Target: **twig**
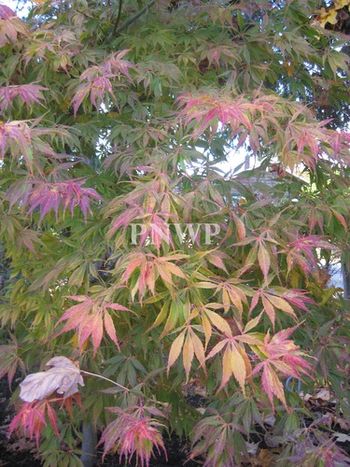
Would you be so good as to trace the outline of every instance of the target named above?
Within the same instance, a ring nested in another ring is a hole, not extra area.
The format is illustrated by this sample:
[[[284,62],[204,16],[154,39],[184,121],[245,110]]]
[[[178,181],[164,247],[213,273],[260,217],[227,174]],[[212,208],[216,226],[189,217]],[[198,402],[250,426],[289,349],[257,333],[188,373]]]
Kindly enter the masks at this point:
[[[80,369],[80,372],[84,374],[96,377],[105,380],[129,393],[139,396],[141,395],[140,392],[133,389],[130,389],[110,379],[99,374],[94,373],[83,370]],[[155,400],[143,394],[142,393],[142,397],[147,400],[151,401],[154,403],[155,402],[160,405],[167,406],[167,404],[159,401],[155,401]]]
[[[121,17],[122,10],[123,0],[119,0],[118,10],[117,17],[115,21],[112,34],[115,35],[118,26],[120,21]]]
[[[113,32],[113,34],[118,34],[129,26],[133,23],[149,10],[154,4],[156,0],[151,0],[150,2],[135,15],[123,23],[117,28]]]
[[[99,378],[107,381],[114,385],[119,387],[125,391],[127,392],[131,392],[131,390],[120,384],[108,378],[101,375],[83,370],[80,369],[80,372],[85,374]]]

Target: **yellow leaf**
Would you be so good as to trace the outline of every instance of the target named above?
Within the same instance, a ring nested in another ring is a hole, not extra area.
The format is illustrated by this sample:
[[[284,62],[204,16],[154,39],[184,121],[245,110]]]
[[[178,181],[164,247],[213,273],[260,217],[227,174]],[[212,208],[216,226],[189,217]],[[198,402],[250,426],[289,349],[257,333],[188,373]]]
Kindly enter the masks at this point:
[[[229,348],[226,348],[226,349],[223,356],[222,363],[222,379],[221,384],[219,390],[223,388],[228,382],[230,378],[232,373],[231,360],[231,356]]]
[[[232,336],[232,332],[230,327],[227,321],[219,315],[216,313],[210,310],[206,310],[206,313],[211,322],[212,322],[217,329],[227,336]]]
[[[323,28],[328,23],[334,25],[337,23],[337,10],[333,8],[327,11],[325,8],[321,8],[321,10],[319,10],[319,14],[318,19],[319,23]]]
[[[262,302],[264,309],[270,320],[273,326],[274,326],[275,322],[275,310],[272,304],[266,299],[264,295],[262,295]]]
[[[222,300],[224,307],[225,312],[227,312],[229,310],[230,304],[230,300],[229,295],[226,289],[224,288],[223,287],[222,294]]]
[[[267,393],[269,397],[271,404],[273,404],[273,394],[280,400],[288,411],[288,407],[285,398],[283,386],[275,371],[269,366],[265,366],[263,374],[263,386]]]
[[[189,376],[190,371],[194,355],[194,348],[192,340],[190,334],[188,334],[185,341],[183,348],[183,363],[186,375],[186,382],[188,382]]]
[[[258,316],[250,320],[246,325],[244,329],[244,333],[246,333],[248,332],[257,326],[260,321],[261,317],[261,312]]]
[[[230,352],[229,351],[230,357],[230,361],[231,369],[232,373],[238,382],[241,388],[243,393],[245,394],[245,386],[244,386],[246,378],[246,368],[245,361],[241,354],[235,346],[231,345]]]
[[[266,248],[261,244],[259,245],[258,256],[258,260],[260,268],[263,274],[265,279],[267,279],[268,274],[270,267],[270,257]]]
[[[281,310],[290,315],[295,319],[297,319],[296,315],[293,309],[287,301],[280,297],[274,296],[275,295],[266,294],[268,299],[272,304],[275,307]]]
[[[197,335],[193,332],[191,334],[195,354],[202,368],[205,369],[205,355],[204,348],[203,344]]]
[[[205,337],[205,348],[207,348],[208,344],[212,334],[212,327],[210,322],[206,315],[203,314],[202,317],[202,326],[204,331]]]
[[[184,340],[185,335],[185,331],[184,331],[180,334],[179,334],[172,344],[169,354],[167,370],[168,374],[171,367],[176,361],[180,355]]]
[[[158,315],[156,319],[152,325],[150,329],[152,329],[158,326],[164,321],[168,314],[169,304],[168,302],[164,302]]]
[[[342,9],[343,7],[348,6],[350,5],[350,0],[334,0],[334,6],[336,10]]]
[[[238,289],[232,286],[228,290],[229,296],[231,300],[231,301],[241,314],[243,313],[243,309],[242,300],[245,297],[241,297],[237,291]]]

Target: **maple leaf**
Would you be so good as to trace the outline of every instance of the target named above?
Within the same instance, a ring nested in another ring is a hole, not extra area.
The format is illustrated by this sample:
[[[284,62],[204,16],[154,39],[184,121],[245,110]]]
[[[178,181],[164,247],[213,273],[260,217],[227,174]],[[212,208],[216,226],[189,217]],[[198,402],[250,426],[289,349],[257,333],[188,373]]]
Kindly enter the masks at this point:
[[[286,142],[281,155],[283,161],[288,165],[292,167],[298,162],[302,161],[309,167],[314,169],[318,160],[322,153],[324,143],[328,143],[330,134],[325,127],[329,121],[315,122],[308,123],[306,122],[297,122],[292,119],[287,126],[285,133],[285,140]],[[292,154],[295,153],[297,160],[293,160]]]
[[[276,311],[277,310],[281,311],[287,314],[296,320],[297,318],[293,309],[289,303],[289,301],[293,301],[293,297],[292,293],[290,296],[292,300],[287,300],[285,295],[282,296],[272,289],[258,289],[255,293],[252,298],[251,304],[249,312],[250,313],[254,310],[260,300],[261,300],[264,311],[268,316],[273,326],[275,325]],[[295,291],[295,297],[298,303],[301,298]]]
[[[209,278],[203,277],[202,281],[196,283],[196,287],[207,289],[215,289],[215,296],[216,294],[220,295],[222,305],[225,311],[228,311],[232,304],[239,312],[241,315],[243,312],[243,306],[248,303],[245,291],[248,289],[240,287],[240,284],[243,282],[239,279],[233,278],[232,279],[222,280],[222,278]]]
[[[260,269],[266,282],[268,281],[268,277],[271,266],[271,257],[277,254],[276,247],[279,243],[274,238],[273,232],[269,229],[265,229],[259,236],[251,236],[247,237],[240,241],[234,244],[233,246],[244,246],[250,244],[254,245],[253,246],[246,258],[245,265],[246,267],[254,265],[255,261],[257,260]]]
[[[116,77],[125,76],[131,81],[131,77],[128,71],[135,66],[129,61],[124,59],[124,57],[129,51],[129,49],[125,49],[118,52],[113,53],[103,62],[102,67],[106,72]]]
[[[20,98],[22,102],[29,106],[33,105],[35,103],[39,103],[44,97],[41,92],[47,90],[47,88],[40,85],[35,84],[31,83],[33,84],[29,84],[6,86],[0,87],[0,110],[1,112],[5,111],[8,107],[10,107],[13,101],[16,97]]]
[[[308,206],[308,211],[304,218],[308,223],[310,233],[317,228],[323,235],[324,230],[325,219],[329,222],[334,218],[341,224],[345,231],[349,230],[348,229],[348,224],[346,219],[342,213],[335,209],[325,204],[319,204],[321,205]],[[344,214],[346,214],[345,209]]]
[[[212,358],[220,352],[222,352],[222,378],[219,391],[226,386],[232,376],[234,377],[239,384],[244,395],[245,393],[245,384],[247,377],[251,372],[251,366],[250,361],[243,344],[240,340],[243,336],[234,336],[230,330],[229,334],[226,330],[226,336],[217,343],[212,349],[207,356],[206,359]],[[259,342],[252,337],[244,335],[243,340],[256,344]]]
[[[258,347],[266,358],[255,367],[252,373],[253,376],[262,370],[262,386],[267,395],[273,408],[273,396],[277,397],[288,411],[288,409],[284,393],[283,385],[279,378],[278,373],[280,373],[285,377],[293,377],[299,379],[304,375],[309,375],[312,368],[310,364],[304,359],[304,353],[300,351],[299,347],[288,337],[295,331],[295,326],[278,332],[272,337],[268,334],[265,336],[263,344]]]
[[[9,43],[15,43],[19,35],[28,35],[28,30],[24,24],[16,15],[10,8],[5,5],[0,5],[0,48],[4,46]]]
[[[187,255],[180,254],[176,254],[169,256],[156,256],[150,253],[146,254],[141,252],[128,255],[123,267],[125,270],[122,276],[122,282],[128,282],[131,276],[138,270],[138,277],[134,286],[131,291],[132,298],[133,300],[137,292],[141,301],[147,289],[154,295],[155,291],[155,285],[159,276],[167,287],[171,287],[174,285],[173,276],[179,277],[185,279],[186,277],[181,268],[172,262],[173,261],[187,258]]]
[[[79,85],[74,96],[72,100],[74,115],[76,115],[78,110],[82,103],[85,98],[90,94],[90,100],[92,104],[95,108],[99,108],[102,103],[106,93],[107,93],[114,97],[112,86],[110,79],[106,76],[98,76],[92,77],[92,72],[89,68],[81,77],[81,80],[88,80]],[[90,74],[86,74],[88,70]]]
[[[8,148],[12,155],[23,154],[30,166],[32,157],[31,150],[32,137],[30,129],[26,122],[22,121],[14,121],[6,123],[0,121],[0,160],[4,160],[5,152]]]
[[[57,437],[59,434],[57,423],[57,416],[55,411],[51,405],[51,400],[46,400],[25,403],[21,405],[20,409],[10,423],[8,432],[10,437],[14,431],[22,432],[24,436],[35,441],[38,448],[40,439],[43,430],[47,425],[47,419]]]
[[[308,311],[307,304],[311,305],[316,303],[315,302],[312,298],[311,298],[307,296],[306,297],[307,291],[298,289],[290,289],[286,291],[281,295],[283,299],[287,301],[294,306],[304,311]]]
[[[195,140],[207,129],[211,127],[213,132],[215,132],[219,123],[230,126],[233,137],[239,136],[238,146],[242,145],[248,137],[251,148],[255,151],[259,150],[260,144],[259,139],[267,139],[267,127],[272,126],[277,132],[280,128],[277,118],[282,115],[278,105],[278,96],[266,95],[254,96],[250,99],[245,96],[232,97],[225,95],[216,95],[207,93],[196,96],[189,94],[183,94],[178,97],[178,102],[182,109],[179,115],[187,125],[194,121],[198,126],[194,131],[192,135]]]
[[[31,403],[35,401],[40,401],[48,397],[55,392],[59,394],[63,394],[65,398],[70,396],[79,391],[78,385],[84,386],[84,382],[78,367],[73,362],[67,358],[62,356],[51,358],[45,365],[51,367],[49,370],[30,374],[20,383],[20,397],[23,401]]]
[[[39,233],[33,230],[29,229],[23,229],[22,231],[18,233],[16,240],[16,244],[21,248],[25,247],[24,248],[28,249],[31,253],[35,254],[36,252],[35,246],[41,245],[42,247],[43,243],[40,239]]]
[[[250,106],[244,98],[239,98],[232,102],[228,102],[223,99],[222,100],[209,95],[202,95],[195,97],[188,94],[183,94],[178,99],[179,103],[183,108],[180,114],[184,119],[185,123],[188,124],[193,120],[199,125],[193,134],[194,140],[207,129],[215,120],[225,125],[229,124],[234,134],[237,134],[242,129],[248,131],[252,129],[252,123],[249,117],[249,112]],[[247,132],[243,140],[247,137]]]
[[[7,6],[3,4],[0,4],[0,19],[5,20],[10,19],[8,18],[15,17],[16,15],[16,14],[12,9]]]
[[[189,458],[194,459],[199,458],[204,459],[203,467],[217,467],[215,466],[231,467],[236,465],[235,458],[235,451],[234,432],[244,433],[243,428],[227,419],[215,410],[210,410],[215,414],[204,417],[195,426],[192,441],[191,452]]]
[[[295,265],[299,266],[302,271],[306,274],[308,274],[313,270],[317,268],[317,258],[314,251],[317,248],[328,249],[335,249],[334,245],[328,242],[321,237],[316,235],[309,235],[307,236],[301,236],[296,239],[288,244],[287,255],[288,272],[290,272]]]
[[[166,452],[159,428],[162,425],[155,419],[150,417],[147,413],[161,415],[161,413],[157,408],[143,406],[136,409],[134,407],[124,410],[118,407],[109,408],[110,412],[117,414],[117,418],[106,427],[102,434],[100,443],[104,443],[104,449],[103,458],[110,451],[118,451],[120,463],[124,456],[125,463],[129,463],[132,457],[136,456],[137,462],[140,462],[141,467],[148,467],[155,447],[159,454],[162,449],[166,457]]]
[[[59,335],[72,330],[76,330],[78,338],[78,344],[81,351],[86,341],[90,338],[92,342],[95,354],[101,343],[104,329],[107,334],[119,349],[119,343],[117,337],[115,327],[112,318],[109,313],[108,309],[116,311],[130,311],[129,309],[116,303],[110,303],[100,299],[97,300],[84,295],[70,296],[68,298],[79,303],[67,309],[58,322],[59,323],[66,321],[65,325],[59,333]]]
[[[313,463],[317,462],[321,463],[326,467],[336,467],[340,466],[345,467],[350,465],[350,459],[347,452],[340,448],[335,441],[326,437],[323,433],[318,430],[313,429],[309,435],[295,446],[293,455],[289,459],[293,464],[299,467],[302,467],[311,461]],[[341,432],[336,434],[341,435]]]
[[[40,212],[40,222],[50,211],[54,211],[56,218],[61,207],[64,213],[68,208],[72,216],[75,208],[79,207],[85,219],[89,213],[91,214],[90,202],[92,199],[98,201],[102,199],[100,195],[93,189],[84,187],[85,180],[79,179],[57,182],[48,182],[43,180],[29,179],[24,184],[16,185],[9,189],[7,196],[11,206],[17,203],[24,207],[29,207],[28,213],[30,214],[39,208]]]
[[[59,434],[56,410],[54,406],[55,405],[59,404],[60,408],[64,408],[72,417],[72,409],[73,403],[77,403],[80,407],[80,400],[77,394],[75,394],[66,398],[59,398],[55,397],[39,401],[27,402],[21,405],[17,413],[10,423],[8,431],[8,436],[10,436],[16,431],[23,435],[31,440],[35,440],[37,446],[38,448],[42,432],[48,423],[57,437]]]
[[[65,127],[60,125],[49,128],[37,127],[38,119],[33,121],[27,120],[4,122],[0,121],[0,161],[4,159],[6,152],[8,152],[12,158],[18,157],[19,162],[23,158],[27,168],[32,175],[34,167],[38,169],[39,173],[42,172],[39,162],[34,156],[43,155],[50,158],[57,158],[61,157],[56,152],[43,138],[50,137],[55,143],[58,136],[61,142],[65,143],[69,143],[71,138]]]
[[[259,322],[261,315],[249,321],[244,329],[239,321],[235,319],[229,320],[222,317],[216,313],[212,312],[208,312],[207,308],[206,313],[212,324],[219,330],[223,337],[210,351],[205,360],[212,358],[222,352],[222,378],[219,391],[226,386],[232,376],[234,377],[239,384],[243,393],[245,393],[245,383],[252,370],[250,360],[244,346],[246,344],[255,346],[261,343],[257,337],[249,333]]]
[[[112,87],[111,79],[119,78],[123,76],[130,80],[129,68],[133,66],[131,63],[122,59],[129,50],[123,50],[109,56],[101,65],[88,68],[81,74],[80,79],[81,84],[78,87],[72,101],[75,116],[84,99],[90,94],[90,102],[97,110],[102,103],[106,94],[108,94],[115,98]]]
[[[335,154],[341,153],[343,150],[347,150],[349,148],[350,142],[350,133],[345,131],[330,131],[330,144]]]
[[[18,357],[17,352],[18,348],[16,344],[10,344],[6,345],[0,345],[0,379],[7,375],[9,387],[11,387],[12,382],[18,368],[19,367],[24,371],[24,364],[22,360]]]
[[[321,26],[321,27],[325,27],[327,23],[334,25],[337,23],[337,12],[336,8],[331,8],[327,10],[324,8],[322,8],[318,11],[319,15],[317,16],[317,20]]]
[[[172,344],[170,349],[167,368],[168,374],[170,369],[174,364],[178,358],[182,349],[183,353],[183,365],[185,370],[186,376],[186,382],[188,382],[192,362],[195,355],[200,364],[205,371],[205,355],[204,346],[199,337],[195,333],[191,325],[186,325],[184,330],[178,335]]]
[[[216,67],[220,66],[221,62],[226,63],[231,63],[239,58],[232,47],[233,46],[227,45],[204,44],[200,57],[201,61],[202,60],[208,59],[208,64],[210,67],[213,63]]]
[[[108,232],[108,237],[111,237],[122,226],[124,230],[137,220],[139,220],[141,224],[141,230],[137,240],[141,246],[147,244],[149,240],[157,249],[159,252],[162,242],[164,242],[169,245],[173,245],[170,233],[168,221],[169,219],[169,213],[152,212],[151,208],[148,213],[142,208],[137,206],[130,208],[114,219],[111,229]]]

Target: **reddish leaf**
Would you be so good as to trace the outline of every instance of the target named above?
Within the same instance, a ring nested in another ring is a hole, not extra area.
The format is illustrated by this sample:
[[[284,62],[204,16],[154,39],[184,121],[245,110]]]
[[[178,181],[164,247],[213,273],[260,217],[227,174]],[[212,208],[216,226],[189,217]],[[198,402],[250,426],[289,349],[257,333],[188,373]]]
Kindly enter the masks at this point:
[[[12,104],[16,97],[20,98],[23,103],[29,106],[33,105],[35,103],[39,103],[44,98],[41,92],[48,89],[44,87],[33,83],[31,84],[16,85],[10,86],[6,86],[0,87],[0,111],[2,112],[9,108]]]
[[[127,412],[117,407],[109,410],[117,415],[117,418],[106,427],[102,434],[100,443],[104,444],[104,449],[103,458],[110,451],[115,451],[119,452],[119,462],[124,457],[125,463],[129,463],[134,455],[142,467],[148,467],[155,447],[159,453],[161,449],[166,457],[166,453],[162,437],[158,429],[160,423],[156,420],[147,416],[146,411],[153,412],[152,408],[142,407],[136,410],[130,407]]]
[[[95,354],[101,343],[104,329],[116,346],[119,347],[118,341],[113,321],[108,311],[108,308],[117,311],[129,311],[127,308],[119,304],[106,302],[101,299],[95,300],[86,296],[70,296],[69,298],[79,302],[79,305],[74,305],[67,310],[60,319],[59,323],[66,321],[64,326],[59,333],[59,335],[65,332],[75,329],[77,333],[79,348],[82,349],[86,341],[91,337]]]

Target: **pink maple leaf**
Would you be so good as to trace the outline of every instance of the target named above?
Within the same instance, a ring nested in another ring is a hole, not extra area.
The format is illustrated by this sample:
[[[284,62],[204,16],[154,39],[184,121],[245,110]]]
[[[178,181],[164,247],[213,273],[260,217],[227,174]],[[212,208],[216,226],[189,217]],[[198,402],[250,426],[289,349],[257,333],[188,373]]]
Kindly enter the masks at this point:
[[[169,217],[170,217],[168,213],[153,212],[151,209],[147,213],[142,207],[136,206],[135,207],[131,207],[118,216],[113,222],[112,226],[108,233],[110,237],[121,227],[125,229],[133,222],[137,219],[140,219],[141,225],[141,229],[139,233],[139,243],[141,246],[146,244],[149,239],[151,244],[156,246],[157,250],[159,250],[162,242],[172,245],[173,244],[170,233],[168,221]]]
[[[311,298],[306,295],[307,291],[299,289],[291,289],[282,294],[282,298],[286,300],[291,304],[296,307],[304,311],[308,311],[307,304],[311,305],[316,303],[315,302],[312,298]]]
[[[26,122],[22,121],[14,121],[10,122],[0,122],[0,160],[3,160],[7,149],[13,154],[23,154],[25,158],[30,159],[31,155],[30,150],[32,141],[31,132],[29,127]]]
[[[92,104],[97,109],[101,104],[106,93],[107,93],[114,97],[111,81],[110,82],[111,74],[105,73],[100,77],[100,67],[91,67],[84,72],[81,76],[80,80],[82,81],[77,90],[73,98],[72,103],[75,116],[77,112],[84,99],[90,94],[90,100]]]
[[[218,124],[227,125],[231,128],[233,137],[239,136],[239,145],[243,144],[249,135],[250,144],[255,151],[259,148],[259,137],[267,138],[267,127],[270,125],[277,125],[276,117],[279,115],[279,111],[276,107],[276,97],[272,96],[256,96],[251,99],[241,96],[233,98],[226,96],[217,96],[209,94],[204,94],[197,96],[193,96],[189,94],[183,94],[178,97],[178,101],[182,109],[180,114],[186,125],[195,122],[197,126],[193,133],[194,140],[209,127],[216,131]]]
[[[11,190],[9,190],[7,195],[11,206],[17,203],[24,207],[29,207],[29,214],[33,213],[36,209],[40,209],[40,221],[52,210],[57,216],[60,208],[62,208],[64,213],[68,208],[72,216],[76,207],[79,207],[85,219],[91,211],[90,204],[91,200],[101,200],[101,196],[92,188],[87,188],[83,186],[85,180],[73,179],[72,180],[57,182],[50,182],[39,180],[28,180],[26,186],[22,187],[17,185]]]
[[[5,5],[0,5],[0,47],[2,47],[9,43],[15,43],[19,35],[19,34],[26,35],[29,33],[25,25],[16,15],[10,8]]]
[[[300,379],[304,375],[309,375],[312,368],[310,364],[304,359],[304,355],[299,348],[289,337],[295,331],[295,326],[278,332],[271,338],[269,333],[265,336],[264,343],[261,349],[266,359],[258,364],[253,370],[252,375],[259,373],[262,369],[262,386],[268,397],[273,408],[273,397],[276,396],[283,404],[287,409],[287,404],[285,398],[283,386],[278,375],[279,372],[285,377],[292,377]]]
[[[133,65],[122,58],[129,50],[124,50],[113,54],[100,65],[87,68],[80,76],[80,83],[72,100],[74,114],[75,116],[80,106],[85,98],[90,94],[90,102],[96,109],[100,107],[106,94],[115,97],[113,92],[111,80],[123,76],[130,80],[129,68]]]
[[[124,76],[131,80],[130,74],[129,73],[129,69],[135,67],[132,63],[122,58],[129,52],[129,48],[112,54],[104,61],[102,65],[103,69],[108,73],[116,77],[120,76]]]
[[[344,150],[348,150],[350,145],[350,134],[349,132],[341,131],[331,131],[330,129],[330,143],[333,150],[335,154],[339,154],[340,153]]]
[[[237,54],[232,47],[233,46],[222,44],[224,45],[212,44],[203,44],[203,51],[200,57],[202,60],[207,58],[209,66],[213,64],[218,67],[220,66],[220,61],[226,64],[232,62],[238,58]]]
[[[15,431],[19,431],[26,437],[35,441],[38,448],[41,435],[44,428],[46,427],[48,419],[53,430],[58,437],[59,433],[57,423],[57,416],[55,411],[51,405],[51,400],[44,400],[42,401],[37,401],[30,403],[26,403],[22,404],[20,409],[11,422],[8,430],[9,436]]]
[[[16,15],[16,14],[12,9],[7,6],[3,4],[0,4],[0,19],[5,20],[10,19],[8,18],[15,17]]]
[[[147,413],[154,414],[154,413],[161,414],[159,410],[152,407],[148,408],[143,406],[136,409],[132,407],[126,410],[116,407],[108,409],[117,415],[117,418],[106,427],[102,434],[100,443],[104,443],[104,451],[103,458],[109,451],[115,451],[119,452],[120,462],[124,456],[125,463],[128,463],[134,455],[140,463],[141,467],[148,467],[155,447],[159,454],[162,449],[166,457],[166,452],[160,431],[158,429],[161,424],[155,419],[150,417]]]
[[[67,398],[63,398],[55,397],[38,401],[23,403],[15,416],[10,423],[8,431],[8,436],[11,436],[15,432],[25,436],[31,440],[35,440],[37,447],[39,447],[39,443],[43,429],[49,424],[57,437],[59,435],[59,431],[58,427],[56,409],[54,405],[58,403],[60,408],[64,408],[71,416],[73,403],[80,405],[80,400],[79,395],[74,395]]]
[[[290,271],[294,265],[298,265],[305,274],[308,274],[317,267],[317,258],[314,252],[315,248],[332,249],[336,247],[321,237],[316,235],[307,235],[305,236],[301,236],[296,239],[288,244],[287,257],[288,270]]]
[[[60,137],[63,142],[68,141],[70,137],[65,127],[58,125],[50,128],[40,127],[36,127],[38,120],[34,121],[26,120],[18,120],[20,121],[0,122],[0,160],[3,160],[7,153],[13,158],[17,157],[21,163],[23,159],[31,174],[34,166],[41,172],[39,161],[41,156],[56,158],[60,157],[54,150],[45,140],[46,137],[50,137],[53,139]]]
[[[329,143],[330,135],[329,131],[326,127],[327,121],[316,122],[314,121],[309,123],[305,122],[297,122],[292,119],[287,126],[285,133],[286,144],[282,151],[283,152],[287,150],[287,154],[291,151],[295,151],[300,161],[312,169],[314,169],[317,161],[319,160],[325,147],[324,145]]]
[[[74,296],[67,297],[79,303],[67,309],[59,321],[59,323],[66,321],[65,325],[59,333],[59,335],[74,329],[78,337],[78,344],[81,351],[86,341],[90,338],[92,342],[95,354],[100,345],[103,337],[104,330],[117,347],[119,348],[119,344],[114,324],[108,309],[116,311],[130,311],[129,309],[116,303],[111,303],[101,300],[97,300],[84,295]]]
[[[218,121],[224,125],[229,124],[232,130],[235,134],[242,128],[248,131],[252,129],[252,123],[249,118],[248,111],[249,109],[246,102],[243,98],[239,98],[232,102],[228,102],[209,95],[205,95],[194,97],[188,94],[184,94],[178,98],[178,102],[183,108],[180,115],[184,118],[185,123],[188,124],[193,120],[198,124],[198,128],[193,132],[193,137],[196,138],[201,134],[212,124],[216,127]]]
[[[29,106],[35,103],[39,103],[43,98],[42,91],[46,90],[48,89],[40,85],[34,84],[25,84],[21,85],[6,86],[0,87],[0,111],[2,112],[6,110],[12,103],[15,98],[18,97],[22,100],[22,102]]]

